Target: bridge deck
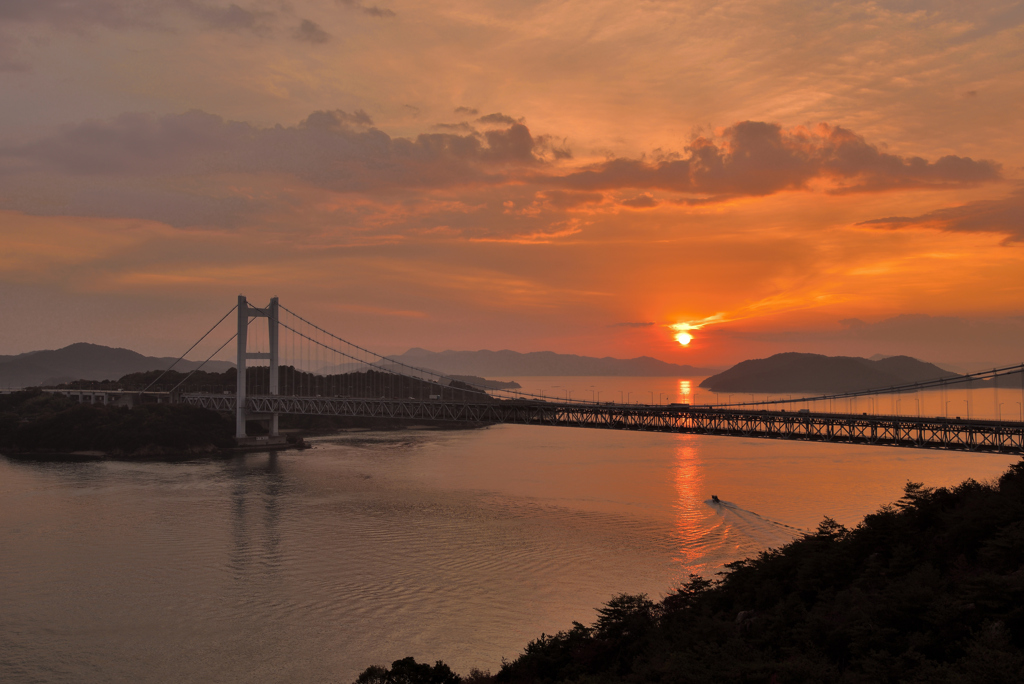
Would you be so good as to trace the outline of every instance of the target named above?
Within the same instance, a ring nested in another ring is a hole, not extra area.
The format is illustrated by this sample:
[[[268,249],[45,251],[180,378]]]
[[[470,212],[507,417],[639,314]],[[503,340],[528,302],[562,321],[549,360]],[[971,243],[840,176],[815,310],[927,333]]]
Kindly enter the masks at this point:
[[[503,423],[649,431],[811,441],[1016,454],[1024,455],[1024,423],[1018,422],[855,414],[814,413],[676,406],[561,403],[523,400],[487,401],[476,403],[368,398],[280,396],[250,396],[245,400],[248,414],[295,414],[400,419],[415,421],[450,421],[483,424]],[[183,394],[179,399],[185,403],[225,412],[235,411],[235,397],[231,395]]]

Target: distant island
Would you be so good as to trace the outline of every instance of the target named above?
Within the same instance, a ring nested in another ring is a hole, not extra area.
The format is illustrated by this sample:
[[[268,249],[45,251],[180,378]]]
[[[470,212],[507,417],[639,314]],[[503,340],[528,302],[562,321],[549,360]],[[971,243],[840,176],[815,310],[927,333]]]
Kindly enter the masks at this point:
[[[448,375],[447,377],[454,381],[461,382],[474,387],[496,390],[508,390],[521,389],[521,385],[517,382],[513,381],[506,381],[492,380],[473,375]]]
[[[395,361],[448,374],[507,377],[512,376],[636,376],[657,377],[680,376],[686,377],[705,376],[714,373],[717,369],[706,368],[668,363],[648,356],[626,359],[590,357],[546,351],[523,353],[508,350],[452,351],[434,352],[419,348],[412,348],[403,354],[387,357]]]
[[[935,365],[906,356],[893,356],[872,360],[867,358],[838,356],[834,357],[816,354],[790,352],[778,354],[765,359],[756,359],[744,361],[721,373],[707,378],[698,386],[716,392],[797,393],[835,393],[865,390],[959,376]]]
[[[689,377],[710,375],[720,369],[674,364],[645,356],[630,359],[598,358],[544,351],[523,353],[508,350],[455,351],[433,352],[419,348],[413,348],[401,355],[386,357],[390,360],[437,372],[459,382],[488,389],[520,389],[520,385],[513,381],[492,380],[487,377],[534,376],[635,376],[658,377],[682,376]],[[48,387],[80,381],[113,381],[129,375],[167,369],[176,359],[172,357],[151,357],[131,350],[81,342],[53,350],[39,350],[16,355],[0,356],[0,388]],[[318,375],[332,375],[364,370],[360,364],[343,364],[336,367],[324,367],[318,371]],[[235,367],[229,361],[209,361],[203,366],[205,373],[219,374]],[[177,371],[190,372],[201,364],[197,361],[182,360],[173,367]],[[379,368],[390,370],[384,362]]]
[[[87,343],[77,343],[55,350],[39,350],[11,356],[0,356],[0,388],[18,388],[36,386],[49,386],[79,380],[103,380],[120,378],[128,374],[168,368],[177,359],[172,357],[149,357],[127,349]],[[207,371],[220,372],[233,368],[233,364],[223,361],[210,361],[203,366]],[[200,362],[183,360],[174,367],[180,371],[191,371],[199,366]]]
[[[180,403],[159,403],[153,394],[143,395],[141,391],[234,393],[238,371],[232,366],[222,373],[163,371],[156,370],[129,374],[115,380],[78,380],[56,386],[56,390],[117,391],[135,393],[131,406],[79,403],[76,399],[38,388],[0,392],[0,454],[15,458],[34,460],[88,460],[106,458],[129,460],[174,460],[199,456],[229,455],[238,448],[234,439],[234,420],[217,412]],[[517,383],[505,383],[473,377],[474,385],[447,377],[441,385],[410,377],[398,379],[386,372],[374,369],[334,375],[311,374],[286,366],[279,369],[279,385],[283,393],[312,396],[385,396],[463,402],[498,401],[479,388],[480,383],[519,387]],[[282,414],[279,424],[290,446],[304,448],[302,433],[328,433],[350,429],[394,430],[420,426],[406,418]],[[430,421],[431,429],[472,429],[485,425],[458,420]],[[269,386],[269,367],[253,367],[248,381],[258,387]],[[267,434],[259,419],[252,419],[247,428],[250,435]]]

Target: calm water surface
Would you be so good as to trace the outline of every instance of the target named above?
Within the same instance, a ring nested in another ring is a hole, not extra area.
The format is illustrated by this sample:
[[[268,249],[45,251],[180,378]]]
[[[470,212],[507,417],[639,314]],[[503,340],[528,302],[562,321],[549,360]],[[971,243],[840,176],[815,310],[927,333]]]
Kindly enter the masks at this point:
[[[25,464],[0,458],[0,682],[212,681],[349,682],[366,666],[410,655],[420,660],[442,659],[463,673],[471,667],[496,670],[502,657],[514,658],[530,639],[594,619],[594,609],[620,591],[661,597],[693,571],[712,576],[725,563],[784,543],[829,515],[848,525],[899,495],[907,478],[937,485],[997,477],[1015,457],[710,437],[499,425],[469,432],[416,431],[351,433],[315,440],[312,451],[251,454],[230,460],[180,463]],[[711,505],[710,494],[721,496],[724,506]]]

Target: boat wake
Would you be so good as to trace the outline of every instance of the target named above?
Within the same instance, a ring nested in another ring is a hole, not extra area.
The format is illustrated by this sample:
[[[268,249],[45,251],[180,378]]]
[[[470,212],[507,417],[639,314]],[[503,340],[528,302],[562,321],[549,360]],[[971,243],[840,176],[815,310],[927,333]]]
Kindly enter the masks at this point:
[[[768,518],[757,513],[743,508],[732,502],[721,500],[716,496],[706,502],[706,504],[716,509],[732,523],[742,530],[752,532],[751,536],[760,536],[756,534],[757,528],[776,528],[780,531],[786,530],[793,536],[810,533],[811,531]]]

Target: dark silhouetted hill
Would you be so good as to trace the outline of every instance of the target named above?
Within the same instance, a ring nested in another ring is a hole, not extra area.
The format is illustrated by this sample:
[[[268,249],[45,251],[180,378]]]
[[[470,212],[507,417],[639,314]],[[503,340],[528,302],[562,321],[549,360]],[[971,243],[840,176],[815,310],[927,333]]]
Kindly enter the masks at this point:
[[[207,453],[234,446],[232,420],[215,412],[182,404],[138,404],[133,408],[83,404],[69,398],[33,389],[0,396],[0,450],[6,454],[67,454],[84,451],[100,452],[121,457],[143,457],[190,453]]]
[[[646,356],[631,359],[599,358],[548,352],[521,353],[508,350],[453,351],[433,352],[419,348],[413,348],[401,355],[388,358],[414,366],[433,369],[448,374],[472,375],[484,377],[499,376],[646,376],[653,377],[676,376],[701,376],[713,373],[714,369],[702,368],[668,363]]]
[[[503,381],[491,380],[477,376],[467,375],[453,375],[448,376],[453,380],[468,384],[474,387],[479,387],[487,389],[521,389],[521,385],[517,382],[513,381]]]
[[[740,392],[783,393],[787,392],[836,393],[872,389],[958,376],[935,365],[906,356],[894,356],[873,360],[857,357],[835,357],[803,353],[780,353],[765,359],[747,360],[723,372],[705,379],[699,386],[718,392]]]
[[[169,357],[149,357],[130,350],[87,343],[76,343],[60,349],[36,351],[14,356],[0,357],[0,387],[11,388],[54,385],[75,380],[97,380],[116,379],[128,374],[168,368],[176,359]],[[221,361],[210,361],[203,368],[213,372],[221,372],[233,367],[232,363]],[[174,369],[188,372],[197,367],[199,362],[183,360]]]

